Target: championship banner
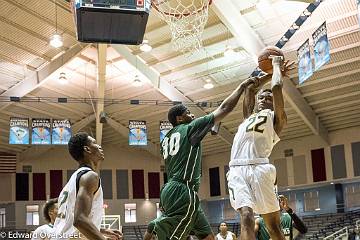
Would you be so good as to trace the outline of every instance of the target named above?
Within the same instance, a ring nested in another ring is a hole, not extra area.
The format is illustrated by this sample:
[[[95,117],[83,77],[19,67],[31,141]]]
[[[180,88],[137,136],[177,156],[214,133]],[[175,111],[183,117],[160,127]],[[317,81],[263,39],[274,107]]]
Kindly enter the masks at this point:
[[[299,84],[301,84],[310,77],[312,76],[313,72],[311,57],[310,53],[310,49],[309,40],[307,40],[297,51],[298,58],[298,62],[299,68],[298,66],[299,80]]]
[[[58,120],[54,119],[52,125],[52,144],[64,145],[68,144],[68,142],[70,139],[72,134],[71,133],[71,125],[70,121],[66,119],[62,120]]]
[[[31,139],[32,139],[31,143],[34,144],[51,144],[51,124],[50,119],[32,119],[32,135]]]
[[[10,118],[10,127],[9,144],[29,144],[29,119],[23,118]]]
[[[162,142],[162,141],[168,132],[173,128],[172,124],[168,121],[160,121],[160,142]]]
[[[330,48],[328,39],[327,32],[326,22],[324,22],[312,35],[314,42],[314,54],[315,64],[314,71],[316,71],[322,67],[322,66],[330,61]]]
[[[136,146],[140,145],[145,146],[147,145],[147,134],[146,121],[129,120],[129,145],[132,146]]]

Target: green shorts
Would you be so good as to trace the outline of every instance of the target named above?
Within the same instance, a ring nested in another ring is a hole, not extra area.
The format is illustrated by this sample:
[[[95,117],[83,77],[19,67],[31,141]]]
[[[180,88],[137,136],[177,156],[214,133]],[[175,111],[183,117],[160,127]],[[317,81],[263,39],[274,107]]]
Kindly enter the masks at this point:
[[[201,208],[199,199],[193,187],[188,184],[175,181],[171,181],[165,184],[161,192],[160,201],[161,206],[163,209],[162,215],[149,223],[147,231],[156,235],[159,240],[173,239],[180,240],[185,239],[189,236],[190,232],[197,236],[199,239],[203,239],[209,235],[213,234],[210,226]]]

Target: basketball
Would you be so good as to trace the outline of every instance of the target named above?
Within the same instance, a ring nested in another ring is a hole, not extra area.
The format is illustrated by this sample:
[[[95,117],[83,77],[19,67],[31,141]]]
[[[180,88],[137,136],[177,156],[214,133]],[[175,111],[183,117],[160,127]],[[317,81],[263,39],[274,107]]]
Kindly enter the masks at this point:
[[[284,58],[284,55],[281,49],[277,47],[273,46],[268,46],[262,50],[258,57],[258,64],[260,69],[265,72],[269,74],[272,74],[272,70],[273,68],[272,63],[272,59],[269,58],[269,56],[283,56]]]

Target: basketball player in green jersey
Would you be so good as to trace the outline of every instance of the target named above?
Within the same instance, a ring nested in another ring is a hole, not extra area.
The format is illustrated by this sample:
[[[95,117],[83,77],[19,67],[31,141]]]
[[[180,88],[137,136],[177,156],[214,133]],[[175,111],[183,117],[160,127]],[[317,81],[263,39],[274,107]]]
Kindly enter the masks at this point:
[[[288,205],[288,201],[286,197],[282,195],[279,195],[279,203],[281,211],[287,211],[285,212],[281,212],[280,220],[281,228],[286,239],[289,240],[295,239],[294,238],[293,228],[297,229],[301,234],[305,234],[307,232],[307,228],[303,221],[298,217]],[[264,219],[260,216],[255,222],[255,234],[257,234],[257,239],[260,240],[269,240],[270,236],[267,229],[265,225]]]
[[[227,97],[217,109],[211,113],[202,117],[196,118],[190,112],[188,108],[182,104],[176,105],[169,110],[168,115],[168,119],[174,127],[167,134],[161,143],[161,153],[165,161],[165,166],[169,181],[163,187],[161,191],[160,202],[163,212],[161,216],[149,223],[144,239],[149,240],[155,236],[160,240],[171,239],[181,240],[186,239],[191,231],[200,239],[214,239],[214,236],[207,220],[200,206],[200,202],[197,193],[199,189],[201,174],[201,162],[202,156],[201,141],[213,126],[216,123],[218,123],[233,110],[244,91],[247,86],[254,83],[254,79],[247,79],[239,85],[235,91],[228,97]]]

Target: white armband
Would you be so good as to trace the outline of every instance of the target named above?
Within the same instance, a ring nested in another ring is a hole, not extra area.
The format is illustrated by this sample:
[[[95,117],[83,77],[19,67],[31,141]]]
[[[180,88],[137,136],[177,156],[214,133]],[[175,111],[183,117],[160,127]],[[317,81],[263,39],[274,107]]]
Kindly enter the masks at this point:
[[[281,62],[283,58],[282,56],[272,56],[273,73],[271,83],[271,87],[278,85],[282,86],[282,79],[281,66]]]

